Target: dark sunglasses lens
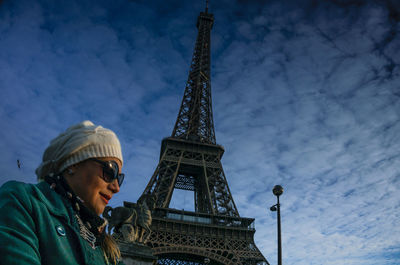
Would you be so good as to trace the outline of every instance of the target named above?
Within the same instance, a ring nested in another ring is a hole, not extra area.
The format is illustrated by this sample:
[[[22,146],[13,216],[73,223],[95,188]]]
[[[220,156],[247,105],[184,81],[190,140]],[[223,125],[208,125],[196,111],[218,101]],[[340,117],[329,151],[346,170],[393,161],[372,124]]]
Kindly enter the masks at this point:
[[[109,161],[106,166],[105,164],[103,168],[104,177],[107,182],[111,182],[118,177],[119,168],[117,163],[113,161]]]
[[[108,166],[105,166],[104,169],[104,177],[106,181],[110,183],[115,179],[117,179],[117,181],[120,187],[121,187],[122,184],[124,180],[124,174],[119,174],[119,168],[118,164],[114,161],[110,161],[109,163],[108,161]]]
[[[120,188],[124,180],[124,174],[119,174],[118,177],[118,182]]]

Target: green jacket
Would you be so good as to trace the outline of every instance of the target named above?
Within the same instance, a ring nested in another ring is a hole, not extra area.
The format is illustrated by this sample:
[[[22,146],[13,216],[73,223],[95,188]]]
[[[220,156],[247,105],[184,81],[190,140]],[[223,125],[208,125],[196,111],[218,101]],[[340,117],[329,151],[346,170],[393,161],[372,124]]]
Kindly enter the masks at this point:
[[[73,215],[73,210],[71,204],[50,188],[46,181],[35,185],[12,181],[4,184],[0,189],[0,263],[7,265],[35,265],[40,264],[47,265],[66,265],[89,264],[87,265],[107,264],[100,246],[94,249],[79,235],[79,226]]]

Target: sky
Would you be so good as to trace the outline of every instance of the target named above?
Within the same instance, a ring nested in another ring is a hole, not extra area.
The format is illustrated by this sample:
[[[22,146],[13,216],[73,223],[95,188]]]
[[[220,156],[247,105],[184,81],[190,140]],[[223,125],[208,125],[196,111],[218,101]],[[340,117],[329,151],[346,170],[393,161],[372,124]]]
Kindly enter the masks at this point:
[[[213,112],[217,143],[225,147],[222,163],[232,195],[241,216],[255,218],[256,229],[255,240],[257,246],[272,265],[277,263],[276,236],[276,213],[268,209],[277,201],[271,190],[277,183],[285,187],[281,198],[283,263],[302,265],[365,265],[372,264],[389,265],[400,264],[400,12],[400,3],[396,0],[365,1],[359,0],[311,0],[259,1],[211,0],[209,11],[216,16],[211,38]],[[120,206],[125,201],[135,202],[142,193],[158,163],[161,139],[171,135],[183,94],[197,32],[195,24],[199,12],[204,10],[205,1],[83,0],[55,1],[3,0],[0,5],[0,120],[0,185],[9,180],[36,183],[35,169],[40,163],[43,152],[51,140],[71,125],[88,119],[116,132],[121,142],[126,180],[111,205]],[[191,194],[175,192],[172,205],[179,209],[193,209]],[[17,159],[21,161],[21,169],[17,167]]]

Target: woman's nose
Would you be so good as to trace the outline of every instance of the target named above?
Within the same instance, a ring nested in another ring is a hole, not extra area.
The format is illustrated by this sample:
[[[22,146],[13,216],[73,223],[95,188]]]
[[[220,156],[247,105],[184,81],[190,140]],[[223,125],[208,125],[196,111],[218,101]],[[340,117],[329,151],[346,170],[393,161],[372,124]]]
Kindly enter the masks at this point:
[[[120,189],[118,182],[118,181],[119,180],[115,179],[109,184],[109,189],[114,193],[118,193]]]

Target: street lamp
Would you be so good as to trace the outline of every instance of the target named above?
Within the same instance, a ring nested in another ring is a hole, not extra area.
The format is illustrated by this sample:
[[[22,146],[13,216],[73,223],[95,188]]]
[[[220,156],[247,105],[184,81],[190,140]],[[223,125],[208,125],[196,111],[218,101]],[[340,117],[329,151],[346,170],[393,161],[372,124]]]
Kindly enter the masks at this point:
[[[282,265],[282,259],[281,240],[281,230],[280,211],[280,207],[279,196],[282,195],[283,191],[283,187],[279,185],[275,185],[273,189],[273,193],[276,197],[277,195],[277,204],[270,207],[270,210],[273,211],[277,211],[277,223],[278,243],[278,265]]]

